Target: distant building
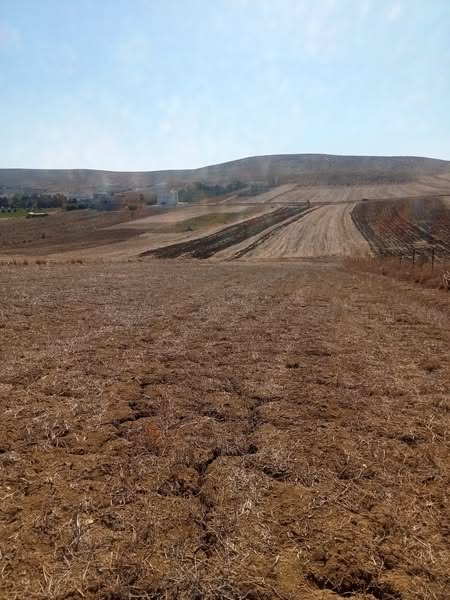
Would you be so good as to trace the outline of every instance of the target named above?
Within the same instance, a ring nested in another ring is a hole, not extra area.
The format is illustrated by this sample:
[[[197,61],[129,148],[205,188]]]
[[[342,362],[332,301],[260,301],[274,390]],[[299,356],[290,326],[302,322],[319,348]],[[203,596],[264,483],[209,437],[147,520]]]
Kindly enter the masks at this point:
[[[75,204],[88,206],[92,201],[93,199],[93,195],[91,194],[81,194],[77,193],[79,194],[67,194],[65,195],[69,198],[69,202]]]
[[[89,203],[89,208],[102,211],[119,210],[122,206],[122,202],[120,198],[116,197],[111,193],[94,193],[92,199]]]
[[[176,207],[178,203],[178,191],[174,190],[161,189],[157,191],[157,205],[161,207]]]

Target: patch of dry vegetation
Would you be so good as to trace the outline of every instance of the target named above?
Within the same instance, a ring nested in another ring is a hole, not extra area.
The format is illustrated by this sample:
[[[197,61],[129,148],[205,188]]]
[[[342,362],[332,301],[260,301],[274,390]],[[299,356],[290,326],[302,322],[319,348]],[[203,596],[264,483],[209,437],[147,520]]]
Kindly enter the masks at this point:
[[[260,213],[261,210],[259,206],[247,208],[239,212],[213,212],[213,206],[210,213],[200,215],[180,221],[171,222],[160,224],[156,224],[148,228],[148,231],[155,233],[164,233],[183,232],[189,230],[198,230],[230,224],[243,219],[248,218]]]
[[[293,263],[256,264],[150,260],[130,263],[2,266],[0,392],[2,423],[0,450],[0,597],[7,599],[97,600],[168,599],[326,600],[349,597],[362,600],[443,600],[448,598],[450,551],[448,533],[449,424],[448,305],[442,293],[417,287],[414,294],[402,294],[404,284],[329,265]]]
[[[347,259],[346,263],[350,268],[361,271],[374,273],[405,281],[417,283],[426,287],[442,289],[448,291],[450,288],[450,261],[442,260],[436,261],[433,266],[430,261],[422,262],[419,255],[417,262],[413,264],[412,259],[398,256],[391,257],[355,257]]]

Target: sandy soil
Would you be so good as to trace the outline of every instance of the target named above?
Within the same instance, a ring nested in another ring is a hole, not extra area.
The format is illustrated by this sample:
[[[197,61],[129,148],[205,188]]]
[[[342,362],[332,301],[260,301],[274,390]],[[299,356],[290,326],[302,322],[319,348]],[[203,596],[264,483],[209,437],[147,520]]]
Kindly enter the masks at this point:
[[[317,257],[355,255],[365,255],[370,254],[369,245],[357,229],[352,220],[350,214],[354,204],[348,203],[334,205],[322,206],[310,212],[301,219],[282,229],[256,248],[245,255],[245,259],[252,258],[270,258]]]
[[[448,300],[444,292],[424,290],[380,277],[354,273],[330,263],[224,263],[149,260],[133,263],[1,266],[1,307],[0,407],[2,418],[0,453],[0,597],[5,600],[226,599],[330,600],[349,597],[360,600],[447,600],[449,587],[449,427]]]

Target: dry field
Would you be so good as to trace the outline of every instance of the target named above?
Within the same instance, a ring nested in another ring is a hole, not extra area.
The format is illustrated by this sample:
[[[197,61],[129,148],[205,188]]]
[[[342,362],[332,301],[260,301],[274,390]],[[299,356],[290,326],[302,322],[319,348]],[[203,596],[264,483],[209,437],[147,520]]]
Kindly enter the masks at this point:
[[[0,598],[7,600],[220,600],[330,600],[349,597],[361,600],[447,600],[450,594],[449,429],[449,307],[446,293],[349,270],[337,262],[249,262],[169,261],[149,258],[138,261],[103,264],[0,265],[0,407],[2,418],[0,449]]]
[[[422,285],[426,287],[450,291],[450,259],[436,259],[433,263],[430,259],[429,252],[424,255],[418,254],[414,263],[411,257],[405,257],[405,255],[396,256],[388,255],[384,256],[348,257],[345,259],[347,266],[354,270],[359,270],[368,273],[374,273]]]
[[[239,203],[235,202],[223,203],[200,203],[180,205],[174,210],[165,210],[157,209],[148,216],[132,220],[125,223],[112,226],[111,228],[118,229],[124,227],[138,230],[142,229],[145,230],[158,231],[162,228],[166,232],[170,227],[183,223],[196,222],[196,220],[213,215],[226,215],[230,213],[236,213],[235,218],[239,219],[241,215],[244,217],[248,216],[249,211],[254,214],[261,214],[262,212],[270,210],[270,207],[261,207],[253,206],[241,200]]]
[[[245,258],[284,258],[338,256],[343,255],[347,256],[356,255],[360,256],[370,254],[369,245],[355,226],[351,218],[351,212],[355,205],[351,203],[327,205],[311,211],[301,219],[278,231],[268,239],[260,244],[254,249],[245,254]]]
[[[268,205],[250,205],[242,202],[238,204],[181,205],[175,210],[162,209],[155,207],[148,207],[132,212],[127,209],[115,212],[100,213],[89,210],[66,212],[56,212],[44,219],[0,219],[0,256],[9,257],[43,257],[53,260],[76,258],[103,258],[134,256],[147,249],[198,237],[223,228],[228,223],[236,223],[271,211],[275,208]]]
[[[101,245],[109,245],[121,242],[135,235],[133,231],[123,228],[118,230],[109,228],[117,224],[123,224],[136,218],[134,214],[127,209],[119,211],[99,213],[91,210],[67,211],[54,212],[44,219],[29,219],[21,218],[0,220],[0,253],[6,255],[45,255],[66,252],[73,250],[91,249]],[[137,212],[142,218],[158,214],[159,209],[149,207]]]
[[[270,191],[255,197],[248,197],[247,201],[251,203],[290,204],[298,202],[303,203],[308,201],[314,204],[323,204],[349,202],[358,202],[364,198],[373,199],[418,198],[429,197],[439,195],[448,195],[450,191],[450,175],[448,179],[441,177],[428,177],[426,180],[402,184],[344,185],[316,185],[310,186],[291,184],[286,184],[275,188]]]
[[[450,209],[445,198],[431,198],[411,200],[403,199],[379,201],[362,202],[356,205],[352,212],[352,217],[356,225],[367,240],[375,254],[400,253],[410,253],[413,247],[424,245],[434,247],[436,255],[440,257],[448,257],[450,253]]]
[[[209,202],[179,206],[175,209],[162,210],[156,207],[148,207],[136,212],[125,210],[104,214],[90,211],[59,212],[41,220],[0,219],[0,257],[16,258],[25,256],[56,261],[74,259],[124,259],[152,252],[164,257],[190,256],[203,258],[228,259],[242,258],[246,259],[301,258],[378,254],[391,246],[398,250],[418,241],[432,241],[441,257],[449,254],[450,219],[449,200],[450,180],[442,176],[427,177],[426,182],[399,184],[306,186],[283,184],[257,196],[238,198],[234,194],[219,202]]]
[[[342,200],[326,203],[313,202],[310,198],[303,196],[304,203],[290,201],[296,190],[289,190],[279,197],[280,201],[264,214],[241,219],[238,223],[192,239],[152,248],[143,254],[152,254],[164,258],[177,258],[181,256],[189,256],[198,258],[235,259],[274,259],[311,258],[339,256],[369,256],[390,252],[409,254],[416,244],[434,247],[436,256],[441,258],[450,256],[450,212],[446,197],[396,198],[351,202]]]
[[[303,206],[283,206],[269,212],[240,222],[207,235],[191,240],[150,250],[142,254],[143,256],[154,255],[160,258],[177,258],[187,256],[198,258],[209,258],[221,252],[249,242],[249,246],[239,252],[244,255],[252,247],[254,238],[259,238],[260,234],[264,236],[273,234],[274,229],[278,230],[297,220],[302,218],[307,207]]]

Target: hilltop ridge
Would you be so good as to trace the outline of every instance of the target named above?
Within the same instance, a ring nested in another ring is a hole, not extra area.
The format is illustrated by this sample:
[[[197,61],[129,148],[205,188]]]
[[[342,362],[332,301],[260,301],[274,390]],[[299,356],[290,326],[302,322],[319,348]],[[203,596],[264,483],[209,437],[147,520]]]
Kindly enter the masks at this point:
[[[118,191],[152,187],[163,184],[171,186],[182,186],[197,181],[213,183],[226,183],[238,180],[244,182],[265,181],[272,184],[291,182],[303,185],[349,185],[387,183],[404,183],[418,180],[422,177],[444,173],[450,173],[450,161],[422,157],[344,156],[324,154],[285,154],[248,157],[227,162],[194,169],[125,172],[87,169],[0,169],[0,193],[20,191],[84,193],[103,190]]]

